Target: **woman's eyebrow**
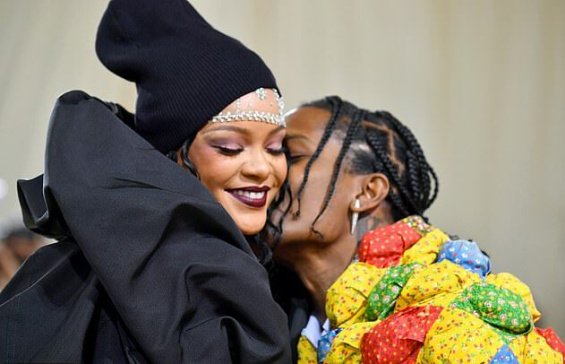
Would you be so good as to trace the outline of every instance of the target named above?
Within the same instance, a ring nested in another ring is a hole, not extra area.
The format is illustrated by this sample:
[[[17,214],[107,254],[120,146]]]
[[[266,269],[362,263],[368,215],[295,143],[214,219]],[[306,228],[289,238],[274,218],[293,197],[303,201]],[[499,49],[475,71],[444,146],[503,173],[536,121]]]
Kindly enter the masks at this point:
[[[202,132],[205,134],[216,131],[234,131],[243,134],[249,134],[252,132],[248,129],[239,127],[232,125],[221,125],[219,126]]]
[[[248,135],[252,133],[252,130],[248,128],[244,128],[233,125],[221,125],[219,126],[202,132],[205,134],[216,131],[234,131],[243,134]],[[285,129],[285,127],[284,126],[280,126],[268,133],[268,135],[272,135]]]

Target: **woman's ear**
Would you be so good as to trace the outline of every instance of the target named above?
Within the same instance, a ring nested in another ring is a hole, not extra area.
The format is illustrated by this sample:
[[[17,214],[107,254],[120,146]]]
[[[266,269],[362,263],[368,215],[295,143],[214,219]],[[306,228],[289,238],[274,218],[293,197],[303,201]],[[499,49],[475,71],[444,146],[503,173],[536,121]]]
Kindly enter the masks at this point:
[[[176,152],[176,161],[179,166],[184,167],[181,151],[180,147]]]
[[[177,150],[176,155],[177,160],[176,161],[178,165],[187,170],[192,174],[198,179],[200,179],[199,175],[197,170],[189,158],[187,154],[186,157],[183,157],[183,148],[179,148],[181,149]]]
[[[366,175],[360,180],[361,186],[361,192],[355,196],[359,202],[356,207],[355,198],[350,204],[350,211],[360,213],[373,210],[381,204],[385,200],[388,195],[390,188],[389,180],[383,173],[373,173],[372,174]]]

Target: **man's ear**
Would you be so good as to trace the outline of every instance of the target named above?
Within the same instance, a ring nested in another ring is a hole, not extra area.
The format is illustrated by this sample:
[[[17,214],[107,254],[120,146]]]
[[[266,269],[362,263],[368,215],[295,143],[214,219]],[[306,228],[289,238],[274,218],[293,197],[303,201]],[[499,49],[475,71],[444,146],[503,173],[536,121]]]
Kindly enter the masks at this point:
[[[360,184],[360,192],[355,196],[359,201],[356,207],[355,202],[355,198],[350,204],[350,210],[353,212],[359,212],[359,213],[371,211],[380,205],[385,200],[388,195],[390,188],[389,180],[383,173],[373,173],[362,177]]]

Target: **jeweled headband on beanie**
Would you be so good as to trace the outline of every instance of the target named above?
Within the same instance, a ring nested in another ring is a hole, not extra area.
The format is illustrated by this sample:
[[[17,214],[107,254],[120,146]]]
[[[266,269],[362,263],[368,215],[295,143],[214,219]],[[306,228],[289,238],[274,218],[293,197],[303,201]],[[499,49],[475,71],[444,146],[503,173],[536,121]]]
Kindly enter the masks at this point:
[[[256,113],[244,114],[244,109],[238,116],[219,114],[223,109],[240,97],[255,90],[259,98],[266,89],[273,89],[273,97],[280,97],[274,76],[260,57],[237,40],[216,30],[185,0],[111,0],[99,25],[96,42],[96,52],[102,63],[111,71],[122,78],[136,83],[138,96],[136,104],[135,121],[135,130],[162,153],[178,149],[186,139],[190,139],[209,121],[219,122],[250,116],[257,120],[282,124],[282,100],[278,99],[280,115],[260,115]]]

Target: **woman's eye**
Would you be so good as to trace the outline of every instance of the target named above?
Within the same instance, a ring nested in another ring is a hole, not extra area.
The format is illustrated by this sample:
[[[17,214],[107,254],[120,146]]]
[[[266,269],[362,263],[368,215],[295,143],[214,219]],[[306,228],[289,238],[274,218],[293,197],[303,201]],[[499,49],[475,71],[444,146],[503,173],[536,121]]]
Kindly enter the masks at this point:
[[[243,148],[232,147],[227,147],[218,145],[213,147],[216,149],[222,154],[230,156],[234,156],[242,152],[243,150]]]

